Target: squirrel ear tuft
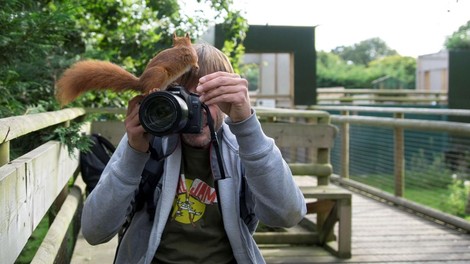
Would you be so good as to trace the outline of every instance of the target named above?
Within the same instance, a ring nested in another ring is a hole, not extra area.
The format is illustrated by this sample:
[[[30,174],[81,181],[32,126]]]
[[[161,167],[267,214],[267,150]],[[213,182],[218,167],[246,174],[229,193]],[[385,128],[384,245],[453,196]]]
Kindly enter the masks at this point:
[[[176,38],[177,37],[176,30],[173,34],[173,38]]]
[[[187,32],[185,36],[186,38],[190,38],[190,36],[188,32]]]

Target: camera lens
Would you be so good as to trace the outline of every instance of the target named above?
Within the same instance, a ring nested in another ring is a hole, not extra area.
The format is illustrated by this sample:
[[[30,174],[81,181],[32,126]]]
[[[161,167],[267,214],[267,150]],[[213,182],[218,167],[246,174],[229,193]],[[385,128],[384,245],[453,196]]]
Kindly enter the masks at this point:
[[[142,103],[139,110],[139,115],[141,123],[145,130],[152,134],[159,136],[177,132],[185,126],[188,118],[188,109],[185,101],[179,97],[167,92],[154,92],[146,97]]]
[[[147,110],[147,112],[152,114],[148,115],[149,123],[152,126],[164,130],[168,129],[172,123],[176,121],[177,115],[175,108],[171,101],[167,100],[163,97],[159,97],[161,98],[156,98],[154,102],[150,106]]]

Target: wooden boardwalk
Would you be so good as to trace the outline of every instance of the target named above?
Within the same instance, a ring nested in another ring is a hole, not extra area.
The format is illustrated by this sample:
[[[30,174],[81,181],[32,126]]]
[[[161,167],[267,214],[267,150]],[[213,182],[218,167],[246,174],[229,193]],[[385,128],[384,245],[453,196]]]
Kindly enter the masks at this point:
[[[277,248],[263,248],[263,253],[268,263],[402,263],[470,263],[470,235],[439,224],[360,194],[353,193],[352,204],[352,259],[338,259],[319,247],[286,247],[281,250]]]
[[[357,193],[353,193],[352,204],[352,259],[340,259],[333,256],[321,247],[298,247],[262,246],[262,251],[268,263],[373,263],[470,263],[470,235],[436,223],[400,209]],[[109,244],[96,247],[89,246],[83,239],[79,238],[72,263],[112,263],[115,241]]]

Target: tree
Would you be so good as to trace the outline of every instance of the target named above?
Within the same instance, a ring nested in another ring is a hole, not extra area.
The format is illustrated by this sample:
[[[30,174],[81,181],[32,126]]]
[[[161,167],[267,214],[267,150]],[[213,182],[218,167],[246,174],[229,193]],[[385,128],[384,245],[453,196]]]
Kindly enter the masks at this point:
[[[391,76],[397,78],[407,85],[406,87],[411,88],[415,86],[415,82],[416,60],[411,57],[404,57],[397,55],[384,57],[370,62],[367,66],[348,63],[336,54],[321,51],[317,53],[317,87],[329,87],[340,86],[348,88],[360,88],[358,87],[368,88],[372,87],[372,81],[384,76]]]
[[[0,94],[0,117],[25,113],[38,110],[54,110],[57,106],[53,99],[55,74],[63,63],[75,55],[84,51],[84,44],[80,36],[80,32],[75,28],[75,23],[70,17],[70,9],[64,6],[55,6],[52,2],[44,1],[13,0],[11,1],[0,1],[0,47]]]
[[[459,29],[446,39],[445,43],[445,47],[449,50],[470,50],[470,19],[467,23],[459,27]]]
[[[410,57],[395,55],[381,58],[373,61],[369,63],[369,69],[373,75],[384,76],[389,76],[394,77],[404,83],[406,88],[415,88],[416,72],[416,59]]]
[[[340,46],[335,48],[331,52],[340,56],[343,60],[357,64],[367,66],[369,62],[386,56],[397,55],[398,53],[394,50],[389,48],[385,42],[379,38],[372,38],[360,42],[351,46]]]
[[[137,4],[133,1],[95,0],[88,0],[83,2],[76,12],[76,18],[83,33],[87,46],[87,51],[80,57],[108,60],[122,66],[137,76],[140,76],[150,59],[160,51],[171,46],[173,32],[182,35],[188,32],[194,40],[198,38],[208,29],[209,24],[220,21],[230,29],[223,51],[230,57],[235,68],[238,64],[239,57],[243,50],[242,40],[247,29],[246,21],[237,10],[232,9],[232,0],[195,0],[199,5],[200,10],[192,10],[191,14],[182,13],[178,0],[148,0],[142,1]],[[84,100],[77,101],[78,105],[96,107],[105,103],[109,106],[123,107],[131,94],[117,96],[111,92],[91,92],[83,96]],[[213,19],[208,19],[206,14],[202,10],[214,12]]]
[[[174,32],[182,34],[190,31],[192,39],[197,39],[211,23],[219,22],[227,24],[232,30],[226,45],[228,54],[233,55],[232,63],[243,50],[242,40],[247,27],[246,21],[237,10],[232,9],[232,0],[194,0],[214,12],[209,20],[207,13],[200,12],[193,15],[182,14],[178,0],[145,0],[141,1],[89,0],[80,1],[72,0],[14,0],[8,1],[0,0],[0,86],[0,117],[21,114],[34,109],[38,111],[55,110],[59,107],[54,98],[54,82],[63,70],[79,59],[89,58],[107,60],[122,66],[136,75],[140,75],[149,60],[159,51],[171,45],[171,37]],[[128,96],[121,97],[111,93],[89,93],[81,100],[76,102],[75,106],[124,106]]]
[[[62,71],[78,60],[88,58],[107,60],[117,63],[136,75],[140,75],[147,63],[156,53],[165,48],[170,47],[173,33],[183,34],[190,31],[193,39],[197,39],[207,28],[210,23],[215,23],[212,17],[230,25],[234,29],[227,43],[231,45],[229,51],[233,55],[242,51],[243,32],[246,28],[246,22],[238,11],[232,9],[232,0],[194,0],[209,7],[214,13],[210,20],[205,12],[194,16],[182,14],[177,0],[145,0],[141,1],[119,0],[86,0],[82,1],[70,0],[0,0],[0,99],[0,117],[55,110],[60,108],[54,97],[55,89],[55,81]],[[70,106],[92,106],[96,107],[109,106],[124,107],[131,94],[123,94],[107,93],[88,93]],[[37,135],[33,135],[35,144],[41,144]],[[23,141],[21,146],[34,146]]]
[[[336,54],[322,51],[317,52],[317,87],[329,87],[340,86],[348,88],[370,87],[372,81],[377,76],[370,76],[370,71],[364,65],[360,65],[349,63]]]

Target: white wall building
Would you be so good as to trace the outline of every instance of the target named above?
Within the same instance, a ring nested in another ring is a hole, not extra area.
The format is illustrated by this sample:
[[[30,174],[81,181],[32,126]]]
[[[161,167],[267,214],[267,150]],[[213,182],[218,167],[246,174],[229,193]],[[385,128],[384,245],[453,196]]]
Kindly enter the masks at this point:
[[[422,55],[417,57],[416,80],[416,89],[419,90],[438,92],[448,92],[448,79],[449,57],[447,51],[441,51],[441,52],[433,54]]]

